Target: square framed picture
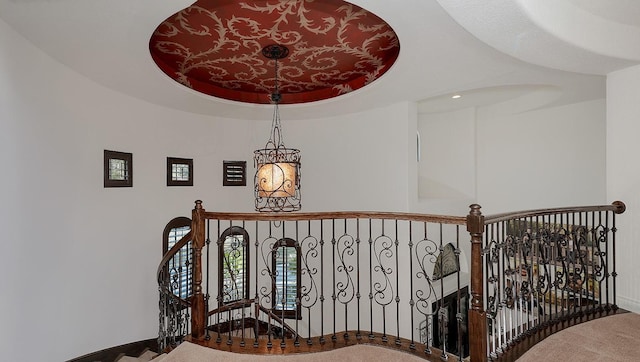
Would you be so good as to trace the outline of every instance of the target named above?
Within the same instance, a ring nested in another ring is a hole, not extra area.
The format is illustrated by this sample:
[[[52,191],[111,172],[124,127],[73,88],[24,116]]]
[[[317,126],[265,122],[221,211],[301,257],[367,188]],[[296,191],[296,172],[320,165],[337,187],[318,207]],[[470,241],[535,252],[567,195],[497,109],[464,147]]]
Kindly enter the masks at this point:
[[[133,164],[132,163],[132,153],[120,152],[118,151],[104,150],[104,187],[132,187]]]
[[[229,161],[225,160],[223,163],[223,186],[246,186],[246,161]]]
[[[167,157],[167,186],[193,186],[193,159]]]

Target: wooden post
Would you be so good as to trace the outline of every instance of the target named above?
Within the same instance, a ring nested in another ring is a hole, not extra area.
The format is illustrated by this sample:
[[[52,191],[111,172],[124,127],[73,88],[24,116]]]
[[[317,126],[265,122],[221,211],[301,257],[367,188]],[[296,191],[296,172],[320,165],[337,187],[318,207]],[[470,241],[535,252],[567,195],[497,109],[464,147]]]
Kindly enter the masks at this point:
[[[469,334],[470,362],[485,362],[488,360],[487,351],[487,324],[486,313],[484,309],[483,280],[483,267],[482,258],[484,223],[484,217],[480,210],[480,205],[474,204],[470,206],[470,212],[467,216],[467,230],[470,234],[471,238],[471,307],[469,311]]]
[[[204,340],[205,336],[207,313],[204,294],[202,292],[202,248],[204,247],[205,231],[203,214],[205,210],[203,209],[201,200],[196,200],[195,207],[192,211],[192,220],[191,229],[193,236],[192,248],[193,254],[192,262],[193,264],[193,294],[191,298],[191,335],[194,340]]]

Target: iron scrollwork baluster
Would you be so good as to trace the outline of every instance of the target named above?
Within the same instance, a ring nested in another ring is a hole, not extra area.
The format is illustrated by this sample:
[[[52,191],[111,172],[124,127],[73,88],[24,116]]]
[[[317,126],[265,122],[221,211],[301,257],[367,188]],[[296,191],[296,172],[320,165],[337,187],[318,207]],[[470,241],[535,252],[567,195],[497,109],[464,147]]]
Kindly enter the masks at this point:
[[[261,256],[263,263],[263,267],[260,272],[261,275],[268,277],[270,281],[269,285],[264,285],[259,288],[258,304],[272,311],[273,308],[273,301],[277,301],[276,290],[276,272],[271,269],[271,260],[275,257],[273,253],[277,252],[278,249],[273,247],[277,244],[277,238],[270,236],[261,242]],[[272,347],[272,333],[269,331],[267,336],[268,340],[267,345],[268,349]],[[271,316],[269,316],[268,329],[270,330],[272,326],[271,323]]]
[[[418,285],[423,285],[427,288],[419,288],[415,290],[416,304],[416,310],[424,316],[424,320],[420,324],[420,328],[425,328],[424,333],[420,333],[426,337],[422,341],[425,345],[425,353],[431,354],[430,331],[432,324],[432,320],[434,313],[431,309],[431,305],[432,299],[436,297],[436,292],[430,276],[431,266],[435,264],[437,257],[438,245],[433,241],[425,238],[419,241],[415,244],[415,251],[418,270],[415,275],[418,280]],[[426,284],[420,281],[422,278]]]
[[[351,274],[354,270],[354,265],[348,261],[348,257],[355,255],[355,248],[354,250],[355,241],[353,237],[345,233],[344,235],[340,236],[336,242],[336,250],[339,261],[338,265],[336,267],[337,274],[335,288],[336,293],[334,297],[338,302],[344,305],[345,339],[348,339],[347,330],[347,306],[355,298],[355,285]]]
[[[319,241],[313,236],[309,235],[300,242],[301,252],[301,289],[300,302],[302,307],[307,309],[309,321],[311,318],[311,309],[315,306],[319,299],[318,292],[318,287],[314,277],[318,274],[318,268],[313,265],[313,261],[317,261],[319,254],[318,245],[319,247]],[[311,334],[311,326],[309,323],[308,332],[307,344],[312,345]]]
[[[393,249],[394,243],[391,238],[384,234],[384,221],[382,221],[382,234],[373,241],[374,256],[377,264],[374,267],[372,273],[379,276],[383,280],[377,279],[373,284],[373,300],[382,307],[383,321],[383,332],[382,341],[387,343],[388,339],[386,333],[386,307],[394,301],[394,292],[390,277],[394,272],[393,268],[386,265],[388,263],[393,263],[394,253]]]

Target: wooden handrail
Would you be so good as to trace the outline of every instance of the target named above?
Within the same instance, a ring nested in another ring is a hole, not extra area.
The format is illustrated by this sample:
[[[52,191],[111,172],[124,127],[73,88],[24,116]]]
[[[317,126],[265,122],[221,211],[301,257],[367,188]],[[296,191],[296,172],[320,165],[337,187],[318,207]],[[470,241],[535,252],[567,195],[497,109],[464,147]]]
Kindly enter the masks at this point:
[[[484,217],[485,224],[495,223],[510,220],[527,217],[543,216],[547,215],[560,214],[601,211],[611,211],[617,214],[625,213],[626,205],[621,201],[616,201],[609,205],[602,205],[573,207],[550,208],[521,211],[497,214]]]
[[[487,216],[482,215],[480,205],[471,205],[469,214],[466,222],[472,245],[471,254],[471,307],[469,311],[469,332],[472,337],[469,341],[470,353],[470,360],[474,362],[483,362],[488,361],[487,351],[488,345],[487,312],[484,308],[485,295],[484,286],[483,249],[483,236],[487,225],[518,219],[552,215],[591,212],[612,212],[616,214],[625,213],[626,205],[620,201],[616,201],[609,205],[582,206],[574,207],[548,208],[504,213]],[[528,333],[524,339],[536,333]]]
[[[470,212],[465,217],[396,212],[373,212],[359,211],[296,213],[245,213],[207,212],[202,206],[202,201],[198,200],[192,214],[192,228],[188,235],[193,237],[193,295],[191,299],[192,315],[191,313],[192,331],[191,337],[196,341],[204,342],[208,316],[233,309],[252,305],[267,314],[289,332],[296,333],[293,329],[286,325],[282,319],[268,309],[251,299],[244,299],[220,306],[212,311],[207,311],[204,294],[202,293],[203,267],[201,258],[205,237],[205,220],[223,220],[262,221],[266,222],[328,220],[337,219],[344,220],[353,219],[398,220],[455,225],[465,225],[470,237],[471,247],[470,293],[471,297],[471,305],[469,311],[469,334],[473,337],[470,341],[470,357],[473,362],[483,362],[488,360],[488,331],[487,312],[483,306],[486,298],[483,271],[483,247],[485,228],[489,224],[527,217],[602,211],[620,214],[627,208],[623,202],[617,201],[609,205],[584,206],[540,209],[497,214],[488,216],[482,214],[480,205],[470,205]]]
[[[401,220],[447,224],[464,225],[466,221],[465,217],[410,213],[394,212],[379,212],[357,211],[346,211],[342,212],[324,212],[302,213],[234,213],[212,212],[203,212],[202,215],[205,219],[230,220],[263,221],[296,221],[319,220],[342,219],[356,219],[360,218]]]
[[[227,311],[243,307],[251,306],[256,303],[254,299],[240,299],[240,300],[233,302],[225,304],[219,307],[208,312],[208,316],[210,316]],[[277,322],[287,331],[293,335],[296,334],[295,330],[285,323],[283,319],[278,316],[270,310],[261,305],[258,304],[256,308],[263,312],[269,316]]]
[[[191,232],[188,232],[169,250],[165,253],[158,267],[157,272],[157,278],[160,291],[162,292],[174,300],[180,305],[185,306],[190,306],[190,301],[183,299],[176,295],[170,290],[166,286],[162,281],[163,276],[166,272],[166,265],[172,257],[173,258],[178,251],[191,241]]]
[[[295,330],[293,329],[283,321],[283,320],[270,310],[261,305],[258,305],[258,308],[265,313],[275,320],[286,330],[290,333],[295,336],[297,334]]]
[[[208,312],[208,316],[215,315],[213,314],[221,313],[226,311],[235,309],[252,305],[255,301],[252,299],[240,299],[240,300],[233,302],[225,304],[219,307]]]
[[[157,272],[158,281],[160,281],[161,273],[164,273],[164,268],[171,258],[173,258],[178,251],[185,246],[188,242],[192,240],[192,234],[190,230],[187,234],[186,234],[167,251],[161,260],[158,267]]]

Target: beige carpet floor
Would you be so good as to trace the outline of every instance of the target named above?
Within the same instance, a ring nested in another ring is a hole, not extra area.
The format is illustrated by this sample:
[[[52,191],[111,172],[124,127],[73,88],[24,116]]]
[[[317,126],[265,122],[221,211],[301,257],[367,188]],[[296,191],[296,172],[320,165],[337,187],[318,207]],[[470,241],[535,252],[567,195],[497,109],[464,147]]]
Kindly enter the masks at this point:
[[[564,361],[598,361],[617,362],[640,361],[640,315],[632,313],[623,313],[583,323],[569,328],[552,335],[536,345],[519,358],[517,362]]]
[[[596,361],[619,362],[640,361],[640,315],[632,313],[623,313],[584,323],[561,331],[547,338],[525,353],[517,362],[564,361]],[[389,362],[393,361],[412,362],[424,362],[424,359],[399,351],[373,345],[356,345],[325,352],[304,354],[272,355],[259,356],[248,354],[239,354],[211,349],[187,342],[184,342],[163,358],[161,362],[251,362],[259,360],[265,361],[308,362],[334,361],[349,362]]]
[[[315,353],[298,353],[283,355],[265,355],[261,356],[249,354],[240,354],[229,352],[215,350],[197,345],[189,342],[184,342],[165,357],[162,362],[209,362],[213,361],[220,362],[283,361],[290,362],[323,362],[330,361],[353,362],[390,362],[394,361],[413,362],[424,362],[425,360],[407,353],[372,345],[366,345],[362,344],[345,347],[330,351]]]

